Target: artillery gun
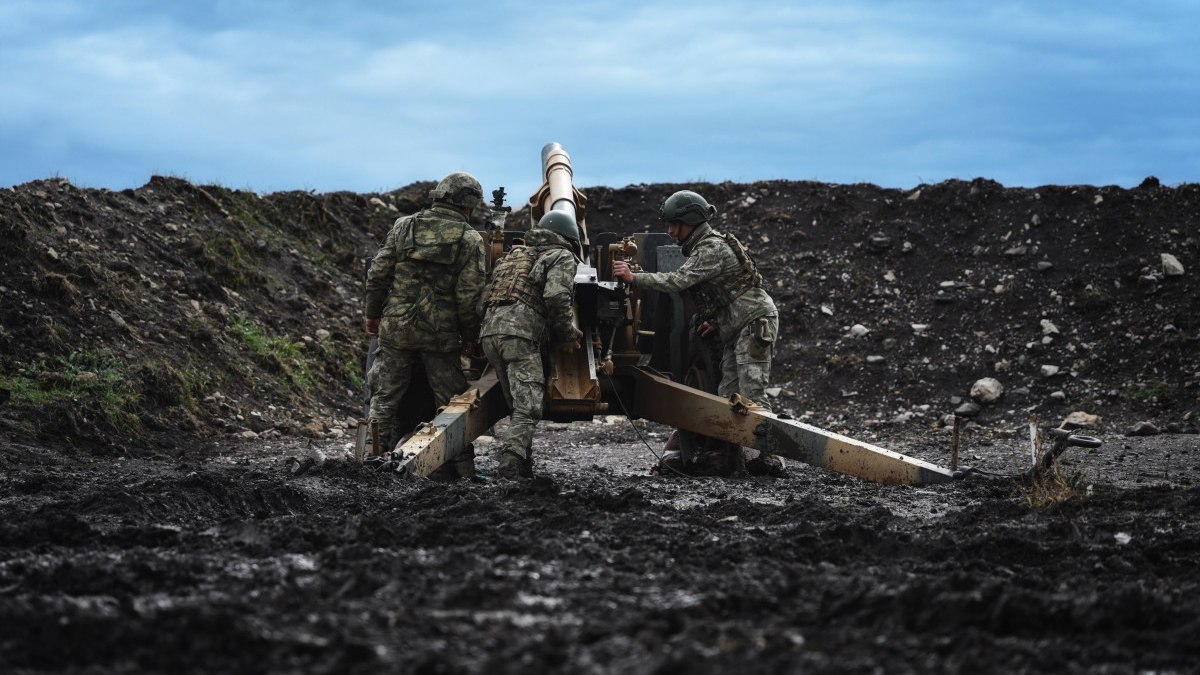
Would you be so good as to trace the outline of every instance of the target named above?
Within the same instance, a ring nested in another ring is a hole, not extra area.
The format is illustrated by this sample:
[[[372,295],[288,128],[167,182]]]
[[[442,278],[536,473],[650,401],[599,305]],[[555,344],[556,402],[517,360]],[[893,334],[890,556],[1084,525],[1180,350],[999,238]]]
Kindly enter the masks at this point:
[[[710,440],[746,446],[808,464],[886,484],[919,484],[948,482],[964,474],[833,433],[768,410],[736,394],[727,399],[716,395],[720,347],[692,331],[691,306],[686,297],[629,287],[611,277],[611,260],[624,259],[644,271],[672,271],[684,263],[682,252],[666,233],[640,233],[625,237],[604,232],[591,239],[586,225],[587,197],[574,185],[571,158],[558,143],[549,143],[541,150],[542,184],[529,200],[531,227],[548,211],[565,212],[578,224],[580,236],[580,260],[575,277],[575,322],[583,334],[583,349],[557,351],[550,356],[543,419],[564,422],[592,419],[597,414],[622,414],[672,426],[680,430],[685,453]],[[495,373],[485,366],[466,392],[454,398],[430,420],[428,415],[391,454],[401,470],[426,477],[456,456],[509,412]],[[494,228],[486,238],[489,271],[524,233]],[[425,412],[432,406],[404,406],[406,417]],[[422,392],[415,386],[406,398],[415,403],[421,400]]]

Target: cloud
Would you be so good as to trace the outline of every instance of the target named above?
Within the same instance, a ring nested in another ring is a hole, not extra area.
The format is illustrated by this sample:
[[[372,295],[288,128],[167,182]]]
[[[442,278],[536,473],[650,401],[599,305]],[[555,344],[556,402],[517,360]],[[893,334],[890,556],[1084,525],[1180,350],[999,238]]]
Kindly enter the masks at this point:
[[[526,2],[417,4],[198,1],[165,4],[144,0],[16,2],[0,5],[0,94],[7,104],[0,110],[0,184],[42,177],[30,171],[63,173],[84,184],[120,187],[142,183],[152,169],[265,190],[296,188],[375,190],[467,169],[521,197],[536,186],[538,153],[543,142],[561,141],[574,156],[580,184],[773,178],[867,181],[900,186],[952,177],[991,175],[1007,183],[1136,181],[1151,168],[1165,180],[1193,180],[1200,59],[1187,28],[1199,12],[1184,4],[1149,0],[1132,9],[1115,2],[1065,6],[1024,3],[846,2],[783,3],[653,2],[630,6],[588,1],[553,9]]]

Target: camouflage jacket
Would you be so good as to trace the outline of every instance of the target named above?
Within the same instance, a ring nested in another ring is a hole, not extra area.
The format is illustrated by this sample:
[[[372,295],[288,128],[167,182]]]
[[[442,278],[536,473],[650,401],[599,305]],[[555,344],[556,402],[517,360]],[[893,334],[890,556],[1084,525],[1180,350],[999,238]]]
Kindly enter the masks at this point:
[[[519,301],[495,302],[485,304],[481,336],[502,335],[523,337],[543,344],[548,339],[556,343],[567,342],[575,338],[572,310],[574,279],[578,264],[567,239],[554,232],[534,228],[526,236],[526,246],[537,254],[526,278],[527,291],[540,298],[544,314],[531,304]],[[493,273],[493,282],[503,278],[500,267],[510,263],[510,255],[501,259]]]
[[[371,264],[367,277],[366,319],[381,318],[380,340],[394,348],[435,352],[448,352],[461,350],[463,340],[478,339],[479,320],[476,308],[485,284],[483,239],[460,212],[447,206],[436,204],[429,209],[397,219]]]
[[[723,290],[729,300],[708,308],[698,305],[698,318],[716,324],[723,342],[730,343],[744,326],[755,319],[778,314],[777,308],[769,295],[760,286],[747,284],[741,271],[744,265],[727,241],[706,223],[695,229],[683,244],[684,264],[673,272],[639,273],[634,274],[634,286],[662,292],[682,292],[708,285],[728,286],[728,288],[714,288],[710,295],[720,295]]]

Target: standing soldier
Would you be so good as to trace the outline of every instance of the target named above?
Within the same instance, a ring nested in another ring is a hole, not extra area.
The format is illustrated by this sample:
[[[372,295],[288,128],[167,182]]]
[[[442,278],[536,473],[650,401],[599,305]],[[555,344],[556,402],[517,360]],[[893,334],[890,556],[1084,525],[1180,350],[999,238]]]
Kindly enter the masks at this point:
[[[468,224],[471,211],[483,206],[481,184],[470,174],[458,172],[446,176],[430,194],[434,205],[415,214],[397,219],[371,264],[367,280],[365,329],[368,336],[379,338],[379,348],[368,376],[371,390],[369,421],[374,455],[391,450],[397,440],[394,427],[399,405],[409,386],[417,361],[422,362],[438,408],[446,405],[452,397],[469,388],[459,359],[464,347],[473,352],[480,324],[476,308],[485,284],[484,247],[482,236]],[[456,465],[459,475],[474,475],[473,452],[469,451]]]
[[[696,192],[678,191],[665,200],[659,212],[660,220],[666,223],[668,233],[681,247],[686,260],[676,272],[634,273],[625,261],[613,261],[613,276],[633,286],[669,293],[688,291],[697,309],[697,331],[702,337],[718,331],[723,344],[718,394],[726,398],[737,393],[768,408],[764,391],[768,383],[775,339],[778,333],[778,312],[772,299],[763,288],[762,278],[747,250],[734,236],[715,231],[709,223],[717,210]],[[780,474],[783,469],[782,458],[748,449],[750,460],[745,467],[753,473]],[[731,459],[738,468],[744,460],[740,456]]]
[[[482,346],[497,375],[511,410],[510,424],[501,449],[497,475],[506,478],[527,478],[532,476],[532,441],[537,423],[542,417],[546,384],[543,365],[543,347],[549,342],[577,350],[582,332],[573,324],[572,307],[577,260],[571,251],[579,244],[578,227],[571,216],[558,210],[543,215],[536,227],[528,232],[524,246],[516,246],[498,262],[483,300],[485,311],[481,333]]]

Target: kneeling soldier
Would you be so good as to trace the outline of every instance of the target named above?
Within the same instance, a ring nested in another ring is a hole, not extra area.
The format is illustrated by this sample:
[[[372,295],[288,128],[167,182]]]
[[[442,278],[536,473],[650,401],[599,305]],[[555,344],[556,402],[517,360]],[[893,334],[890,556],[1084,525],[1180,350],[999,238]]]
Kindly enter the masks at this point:
[[[625,261],[613,261],[613,276],[636,287],[663,292],[687,292],[696,304],[699,323],[696,331],[703,337],[717,331],[723,344],[720,381],[717,393],[724,398],[737,393],[770,409],[765,396],[778,328],[778,312],[748,251],[734,236],[716,231],[710,223],[717,210],[697,193],[685,190],[672,194],[660,208],[659,215],[669,234],[682,248],[685,260],[680,268],[672,272],[634,273]],[[731,448],[731,456],[721,471],[735,471],[743,464],[752,473],[782,475],[784,466],[782,458],[752,449]],[[742,450],[748,450],[746,458],[741,457]]]

